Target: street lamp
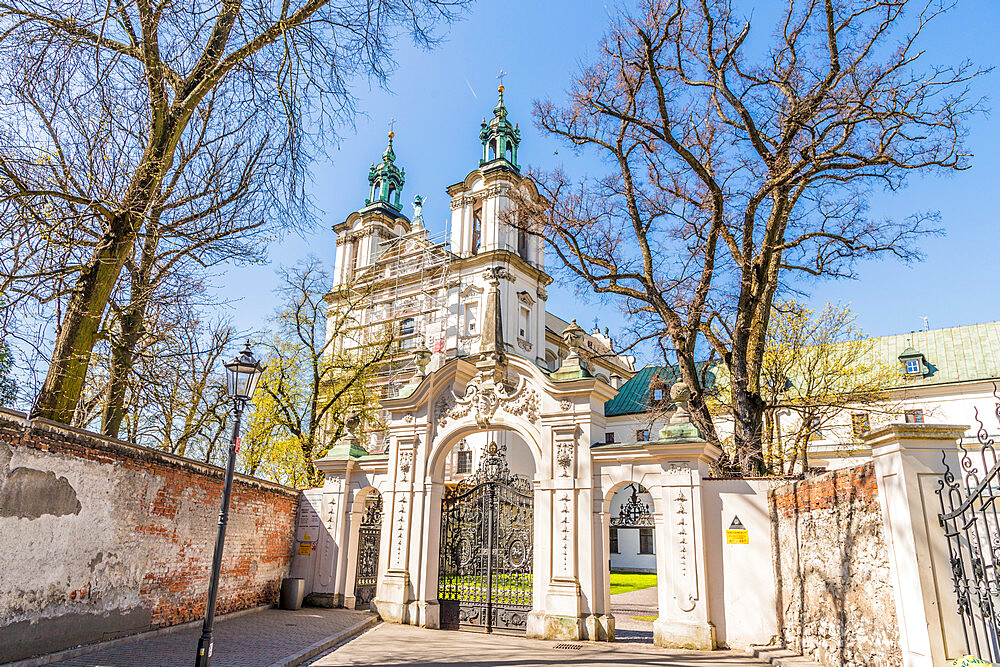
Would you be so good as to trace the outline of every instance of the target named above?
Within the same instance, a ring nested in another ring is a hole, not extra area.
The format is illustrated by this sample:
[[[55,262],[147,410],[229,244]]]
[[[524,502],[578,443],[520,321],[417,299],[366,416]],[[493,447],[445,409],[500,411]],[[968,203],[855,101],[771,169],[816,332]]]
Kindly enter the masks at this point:
[[[199,641],[195,667],[209,667],[213,645],[212,634],[227,521],[229,511],[236,454],[238,446],[242,412],[246,405],[251,399],[264,367],[253,355],[248,341],[244,350],[233,360],[224,364],[227,372],[228,394],[233,402],[235,418],[229,451],[216,541],[203,631]]]

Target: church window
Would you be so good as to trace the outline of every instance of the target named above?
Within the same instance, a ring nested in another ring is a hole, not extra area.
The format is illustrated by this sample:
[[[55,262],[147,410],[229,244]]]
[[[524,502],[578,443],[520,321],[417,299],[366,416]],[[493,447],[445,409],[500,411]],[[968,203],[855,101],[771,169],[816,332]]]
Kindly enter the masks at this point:
[[[904,417],[906,423],[920,424],[924,423],[924,414],[922,409],[913,409],[904,411]]]
[[[508,141],[506,144],[505,157],[507,161],[513,163],[513,147]]]
[[[919,360],[915,359],[909,359],[905,361],[906,365],[906,375],[922,375],[920,364]]]
[[[519,337],[523,340],[530,342],[530,338],[529,334],[530,330],[530,308],[523,306],[520,308],[519,327]]]
[[[480,245],[482,224],[482,205],[480,204],[473,211],[471,252],[473,255],[478,254]]]
[[[469,336],[476,335],[477,331],[477,317],[478,303],[465,303],[463,316],[465,329],[464,335]]]
[[[607,444],[611,444],[615,443],[615,434],[612,432],[606,432],[605,437],[605,443]]]
[[[456,470],[457,474],[467,474],[472,472],[472,451],[459,451],[458,453]]]
[[[869,417],[867,413],[854,413],[852,416],[852,427],[855,438],[859,438],[864,434],[870,431]]]
[[[415,318],[408,318],[403,320],[400,329],[400,334],[404,336],[407,335],[412,335],[415,331]]]
[[[618,529],[613,527],[610,530],[610,553],[615,554],[619,554],[619,542]]]
[[[640,442],[647,441],[649,440],[649,429],[640,429],[636,431],[636,440]]]
[[[653,554],[653,528],[639,528],[639,554]]]
[[[526,261],[529,261],[528,250],[528,236],[527,231],[521,228],[517,228],[517,252],[520,257]]]
[[[497,145],[495,140],[490,142],[489,147],[489,159],[492,160],[497,157]]]

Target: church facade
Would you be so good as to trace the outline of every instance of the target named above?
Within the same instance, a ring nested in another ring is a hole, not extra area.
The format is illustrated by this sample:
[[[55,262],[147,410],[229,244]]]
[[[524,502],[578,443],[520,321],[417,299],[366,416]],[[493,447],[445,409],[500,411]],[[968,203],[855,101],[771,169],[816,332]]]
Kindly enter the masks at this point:
[[[376,381],[383,423],[375,430],[359,422],[315,465],[326,474],[324,488],[308,491],[299,522],[297,572],[307,578],[309,591],[335,605],[375,609],[384,620],[423,626],[517,633],[556,639],[614,640],[614,618],[610,609],[609,575],[612,502],[619,515],[630,488],[641,487],[648,501],[628,525],[616,514],[615,531],[654,526],[660,614],[653,628],[657,644],[712,649],[718,642],[708,607],[705,536],[701,521],[701,485],[721,451],[701,438],[682,408],[656,438],[626,446],[605,442],[604,406],[634,373],[634,359],[614,353],[612,339],[596,330],[589,332],[548,312],[544,242],[512,225],[514,191],[523,198],[540,196],[517,164],[520,130],[508,120],[501,87],[493,116],[479,128],[483,151],[476,168],[448,189],[452,213],[449,238],[437,243],[424,225],[419,196],[412,221],[401,212],[405,172],[397,166],[392,132],[380,163],[371,165],[369,196],[363,208],[339,224],[334,286],[328,298],[332,314],[360,291],[366,296],[356,335],[334,343],[359,346],[372,327],[391,325],[399,346]],[[679,385],[674,396],[682,406],[687,394]]]

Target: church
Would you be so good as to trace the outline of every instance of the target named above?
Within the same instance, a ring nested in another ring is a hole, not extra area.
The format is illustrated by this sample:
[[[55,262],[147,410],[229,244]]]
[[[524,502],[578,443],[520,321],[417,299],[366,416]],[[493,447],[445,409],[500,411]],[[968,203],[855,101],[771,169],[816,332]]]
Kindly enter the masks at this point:
[[[615,641],[610,587],[611,571],[656,573],[656,605],[651,637],[658,646],[697,649],[765,644],[781,632],[775,608],[779,587],[772,544],[774,518],[768,495],[782,480],[713,478],[722,450],[702,437],[687,413],[688,388],[654,366],[636,369],[635,358],[618,353],[608,332],[591,331],[548,311],[544,240],[517,228],[515,201],[541,196],[518,164],[520,129],[507,118],[502,85],[491,117],[480,125],[481,154],[469,174],[447,188],[452,216],[444,237],[436,237],[424,226],[421,196],[414,196],[412,220],[403,213],[405,170],[397,164],[392,131],[380,161],[370,166],[368,198],[338,225],[334,283],[327,297],[330,317],[354,307],[356,324],[348,335],[328,325],[328,337],[339,350],[365,345],[372,330],[392,331],[394,350],[371,380],[381,416],[378,425],[352,418],[347,431],[314,465],[325,474],[323,487],[303,492],[297,521],[292,576],[304,578],[313,603],[376,611],[384,621],[434,628],[507,633],[557,640]],[[942,391],[965,397],[956,406],[979,400],[1000,371],[988,364],[974,373],[950,369],[928,334],[901,337],[900,364],[919,353],[935,371],[909,377],[903,392],[924,391],[926,400],[941,402]],[[865,431],[849,433],[850,458],[830,433],[824,466],[863,465],[872,458]],[[896,356],[897,341],[877,348]],[[652,403],[671,407],[651,412]]]
[[[492,116],[479,127],[482,152],[470,173],[447,189],[452,214],[446,238],[435,238],[424,225],[421,196],[415,196],[412,220],[403,213],[405,171],[397,162],[391,131],[380,162],[370,165],[369,194],[363,206],[334,227],[337,237],[334,283],[327,300],[332,314],[363,297],[355,332],[332,342],[341,349],[365,344],[367,332],[389,325],[395,341],[394,353],[372,380],[383,416],[377,427],[353,419],[348,432],[315,465],[326,474],[323,488],[305,491],[297,528],[298,554],[292,571],[305,578],[313,599],[351,608],[375,609],[384,621],[555,639],[615,640],[615,619],[610,610],[609,571],[613,552],[632,535],[646,546],[641,570],[657,572],[659,614],[652,630],[657,645],[710,649],[721,641],[709,609],[701,485],[722,451],[702,439],[685,411],[686,388],[679,384],[667,389],[678,407],[667,425],[643,442],[608,442],[604,406],[635,373],[635,358],[617,353],[607,332],[591,331],[548,311],[544,242],[511,224],[515,197],[539,198],[535,184],[519,170],[520,129],[509,120],[501,85]],[[738,628],[730,621],[728,642],[743,631]]]

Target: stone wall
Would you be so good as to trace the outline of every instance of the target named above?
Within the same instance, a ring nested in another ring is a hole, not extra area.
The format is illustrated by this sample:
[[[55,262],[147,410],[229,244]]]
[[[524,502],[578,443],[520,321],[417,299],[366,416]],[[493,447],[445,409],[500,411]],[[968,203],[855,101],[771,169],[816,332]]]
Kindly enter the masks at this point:
[[[873,463],[853,468],[837,470],[778,488],[770,494],[780,630],[786,646],[830,667],[851,666],[894,666],[902,664],[893,591]]]
[[[198,619],[203,616],[218,519],[224,471],[216,467],[41,420],[28,421],[18,413],[0,410],[0,579],[0,663]],[[220,614],[275,602],[282,578],[287,575],[291,557],[298,491],[250,477],[236,476],[217,607]]]

